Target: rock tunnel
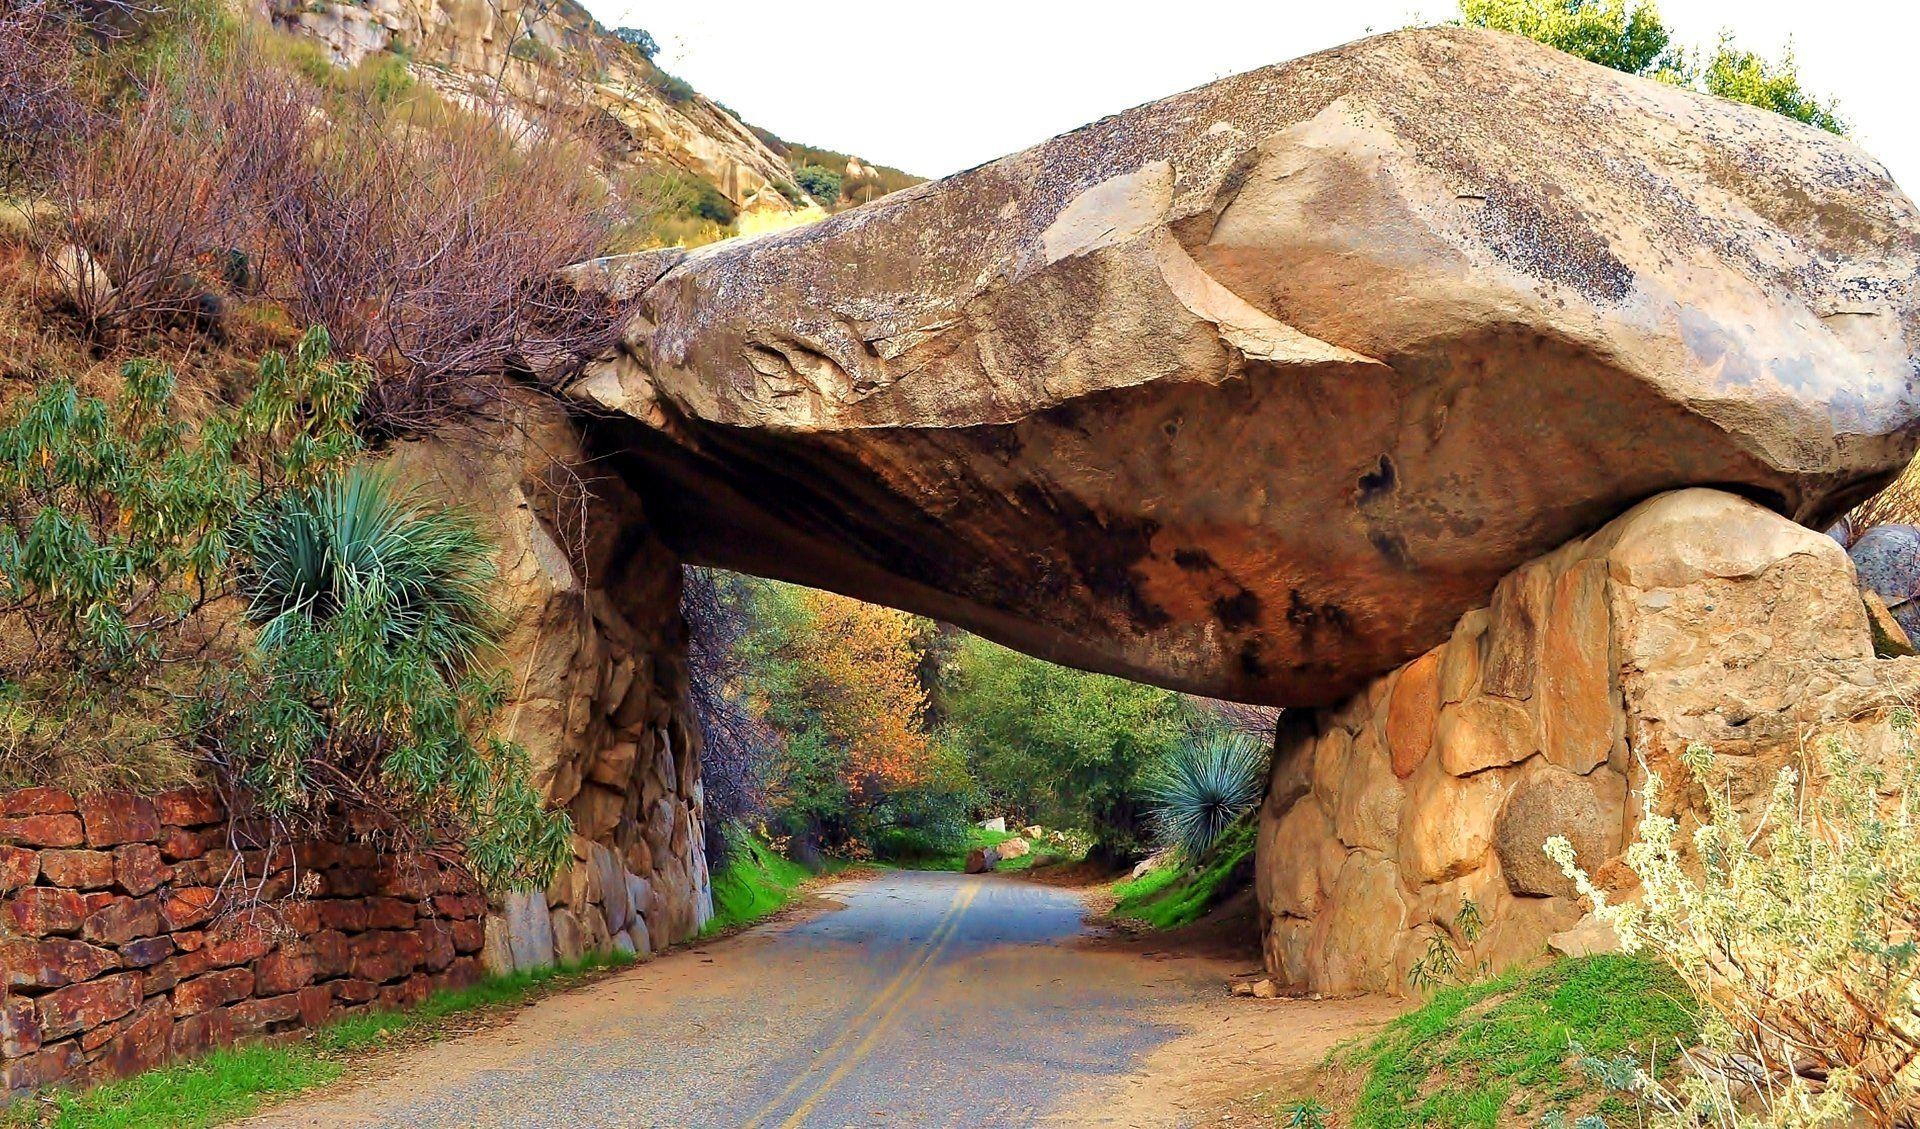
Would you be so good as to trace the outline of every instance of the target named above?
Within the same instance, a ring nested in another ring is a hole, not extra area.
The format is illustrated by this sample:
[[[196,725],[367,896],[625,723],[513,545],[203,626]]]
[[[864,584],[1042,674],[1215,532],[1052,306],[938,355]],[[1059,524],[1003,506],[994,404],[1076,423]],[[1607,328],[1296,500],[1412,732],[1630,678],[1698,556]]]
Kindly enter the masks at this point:
[[[1620,849],[1637,759],[1667,748],[1724,678],[1687,699],[1644,637],[1658,608],[1693,607],[1674,630],[1722,649],[1732,628],[1699,607],[1750,608],[1749,635],[1786,613],[1782,591],[1813,601],[1767,659],[1796,690],[1746,702],[1780,741],[1840,675],[1783,675],[1794,664],[1874,663],[1842,553],[1814,533],[1902,469],[1920,441],[1920,215],[1873,160],[1847,142],[1768,113],[1613,72],[1510,35],[1446,27],[1394,33],[1232,78],[1107,118],[1018,154],[788,232],[580,264],[567,281],[631,310],[620,347],[550,382],[571,406],[579,459],[602,485],[587,516],[602,562],[569,614],[599,623],[595,641],[536,661],[554,686],[520,694],[573,752],[548,758],[547,785],[590,840],[656,885],[704,881],[702,861],[663,878],[656,855],[684,852],[700,810],[662,573],[677,559],[790,580],[943,619],[1046,659],[1212,696],[1288,707],[1260,842],[1268,964],[1294,984],[1324,990],[1403,987],[1407,956],[1468,896],[1490,905],[1499,945],[1520,948],[1578,924],[1578,906],[1525,851],[1496,843],[1523,805],[1527,830],[1580,828],[1595,866]],[[530,569],[565,570],[535,532],[523,547]]]

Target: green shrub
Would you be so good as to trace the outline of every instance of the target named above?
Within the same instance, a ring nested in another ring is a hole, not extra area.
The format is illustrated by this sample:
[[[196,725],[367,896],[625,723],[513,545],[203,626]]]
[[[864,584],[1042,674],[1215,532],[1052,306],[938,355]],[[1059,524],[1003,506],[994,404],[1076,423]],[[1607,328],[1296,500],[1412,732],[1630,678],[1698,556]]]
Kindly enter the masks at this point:
[[[816,200],[824,204],[831,204],[839,199],[842,187],[842,176],[828,168],[813,163],[794,168],[794,177],[799,187]]]
[[[493,578],[490,547],[463,512],[413,502],[387,476],[356,468],[308,489],[286,493],[249,516],[242,587],[260,632],[250,660],[222,669],[196,710],[196,720],[274,814],[289,818],[372,804],[425,842],[448,830],[464,839],[469,864],[482,882],[494,888],[543,886],[569,850],[571,830],[564,813],[548,812],[531,784],[523,749],[486,736],[486,725],[505,697],[497,676],[469,668],[497,639],[487,592]]]
[[[1176,849],[1187,859],[1198,860],[1208,852],[1226,829],[1254,808],[1262,794],[1269,751],[1265,743],[1242,731],[1213,731],[1180,746],[1146,774],[1142,789],[1159,842]]]
[[[1111,915],[1118,919],[1139,921],[1159,929],[1174,928],[1197,920],[1251,880],[1253,859],[1257,838],[1257,822],[1251,818],[1243,818],[1227,828],[1207,853],[1185,862],[1160,866],[1137,879],[1118,883],[1112,888],[1117,901]]]
[[[1750,816],[1734,806],[1733,777],[1704,745],[1691,746],[1682,760],[1705,802],[1704,820],[1683,840],[1677,820],[1662,813],[1660,776],[1648,774],[1638,841],[1629,846],[1625,860],[1640,882],[1635,901],[1614,905],[1575,864],[1571,845],[1557,836],[1546,847],[1630,952],[1645,952],[1673,966],[1703,1011],[1706,1053],[1694,1059],[1692,1073],[1673,1089],[1643,1072],[1633,1084],[1652,1107],[1655,1126],[1800,1127],[1862,1123],[1884,1127],[1907,1126],[1920,1105],[1920,1082],[1911,1066],[1920,1056],[1920,754],[1915,749],[1913,712],[1903,705],[1891,711],[1892,755],[1871,761],[1843,741],[1828,739],[1806,774],[1784,767],[1765,801]],[[1737,1102],[1728,1093],[1729,1076],[1758,1076],[1758,1103]]]

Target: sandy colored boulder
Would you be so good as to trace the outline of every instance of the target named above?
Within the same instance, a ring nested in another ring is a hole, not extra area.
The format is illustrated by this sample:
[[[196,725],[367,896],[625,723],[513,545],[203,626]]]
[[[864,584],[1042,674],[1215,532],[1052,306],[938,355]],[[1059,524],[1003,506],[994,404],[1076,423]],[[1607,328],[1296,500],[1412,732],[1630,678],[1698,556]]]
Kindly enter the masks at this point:
[[[573,273],[582,285],[638,296],[624,344],[569,389],[606,418],[594,438],[640,491],[669,544],[695,560],[830,588],[949,620],[1039,656],[1205,694],[1291,706],[1327,704],[1438,643],[1509,571],[1659,491],[1701,481],[1742,488],[1798,519],[1824,524],[1909,460],[1915,446],[1912,356],[1920,350],[1920,215],[1877,164],[1850,143],[1768,112],[1621,74],[1517,37],[1463,28],[1422,28],[1370,38],[1128,110],[1020,153],[786,233],[592,264]],[[1489,660],[1488,693],[1502,691],[1524,649]]]
[[[1543,766],[1522,776],[1500,816],[1495,846],[1510,888],[1519,895],[1571,896],[1574,892],[1571,882],[1545,853],[1543,846],[1550,837],[1563,836],[1574,846],[1577,863],[1591,874],[1620,851],[1626,798],[1625,781],[1615,773],[1601,772],[1585,778],[1556,768]]]

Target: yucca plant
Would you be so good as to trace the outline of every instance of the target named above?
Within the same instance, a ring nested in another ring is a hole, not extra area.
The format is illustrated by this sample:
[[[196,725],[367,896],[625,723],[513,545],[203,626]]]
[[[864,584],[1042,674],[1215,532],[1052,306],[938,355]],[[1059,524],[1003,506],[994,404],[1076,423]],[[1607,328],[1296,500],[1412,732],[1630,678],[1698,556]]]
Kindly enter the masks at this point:
[[[457,509],[424,505],[382,471],[357,466],[306,491],[289,492],[247,524],[243,584],[251,618],[261,625],[260,646],[270,650],[283,644],[293,627],[330,620],[352,607],[377,618],[385,644],[393,648],[405,641],[420,647],[444,675],[463,670],[492,640],[495,616],[487,595],[495,576],[490,545],[469,516]]]
[[[1269,754],[1263,742],[1244,732],[1214,731],[1178,748],[1146,776],[1143,791],[1153,825],[1161,842],[1196,860],[1205,855],[1227,828],[1258,805]]]

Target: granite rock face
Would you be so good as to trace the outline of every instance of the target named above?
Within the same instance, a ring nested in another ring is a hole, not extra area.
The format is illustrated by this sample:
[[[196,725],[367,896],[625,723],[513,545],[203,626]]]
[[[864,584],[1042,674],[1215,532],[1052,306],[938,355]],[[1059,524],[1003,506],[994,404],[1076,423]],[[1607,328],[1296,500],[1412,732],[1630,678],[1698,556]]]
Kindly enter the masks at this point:
[[[603,417],[592,439],[633,486],[669,546],[690,559],[839,590],[945,619],[1046,658],[1221,697],[1293,706],[1331,703],[1435,644],[1511,570],[1663,490],[1705,483],[1735,489],[1809,525],[1827,522],[1903,465],[1914,450],[1920,312],[1920,215],[1875,162],[1848,142],[1766,112],[1608,71],[1514,36],[1438,27],[1394,33],[1232,78],[1122,113],[1007,158],[784,234],[582,264],[574,283],[636,304],[625,343],[566,390]]]

